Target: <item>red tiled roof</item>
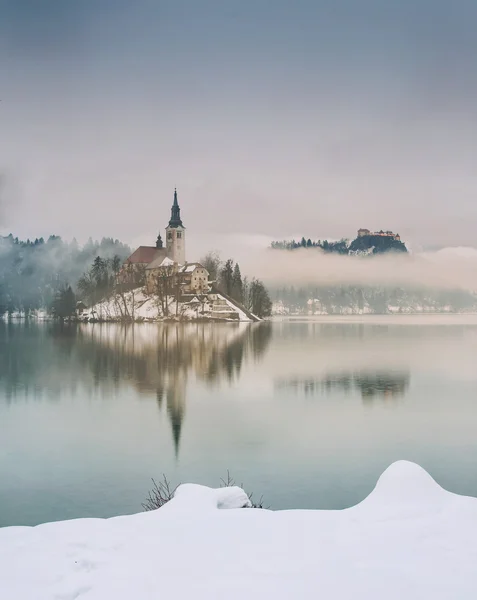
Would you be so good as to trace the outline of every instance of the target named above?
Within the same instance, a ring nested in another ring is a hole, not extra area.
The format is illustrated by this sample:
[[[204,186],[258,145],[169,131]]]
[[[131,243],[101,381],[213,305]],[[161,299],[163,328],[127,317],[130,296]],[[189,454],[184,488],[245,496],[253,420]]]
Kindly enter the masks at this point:
[[[162,251],[153,246],[140,246],[133,253],[126,261],[128,263],[138,264],[139,263],[149,264],[151,262],[155,259],[157,254],[158,254]]]

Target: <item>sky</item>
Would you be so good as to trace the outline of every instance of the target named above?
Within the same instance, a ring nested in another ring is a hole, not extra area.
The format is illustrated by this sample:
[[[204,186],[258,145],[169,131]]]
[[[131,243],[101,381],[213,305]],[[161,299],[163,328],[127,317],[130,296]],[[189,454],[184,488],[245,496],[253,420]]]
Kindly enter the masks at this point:
[[[242,244],[259,248],[274,239],[305,236],[317,239],[353,238],[358,227],[396,230],[411,247],[425,249],[449,246],[477,246],[477,101],[476,38],[477,4],[474,0],[338,0],[254,1],[202,0],[82,0],[0,0],[0,233],[32,238],[56,233],[66,239],[111,236],[132,244],[152,244],[167,224],[176,185],[190,253]]]

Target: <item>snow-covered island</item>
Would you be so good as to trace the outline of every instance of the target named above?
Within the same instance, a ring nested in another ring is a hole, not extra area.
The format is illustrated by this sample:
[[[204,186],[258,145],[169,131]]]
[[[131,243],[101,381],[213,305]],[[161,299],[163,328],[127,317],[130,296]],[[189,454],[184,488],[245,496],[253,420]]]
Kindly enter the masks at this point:
[[[0,598],[7,600],[154,600],[165,597],[177,600],[226,598],[230,600],[257,599],[287,600],[291,598],[347,600],[471,600],[477,596],[477,499],[453,494],[444,490],[419,466],[405,461],[392,464],[380,478],[373,492],[361,504],[345,510],[291,510],[274,512],[262,509],[241,509],[251,504],[244,491],[237,487],[213,489],[191,484],[179,486],[172,501],[155,511],[107,519],[82,519],[41,525],[36,527],[10,527],[0,530]]]
[[[178,299],[171,295],[164,299],[154,294],[148,294],[144,288],[137,288],[121,294],[115,294],[89,308],[84,308],[78,315],[78,320],[85,322],[118,322],[123,321],[146,322],[154,322],[166,320],[199,320],[252,322],[261,320],[241,305],[223,293],[211,292],[204,294],[191,295]],[[168,307],[164,310],[165,301]]]

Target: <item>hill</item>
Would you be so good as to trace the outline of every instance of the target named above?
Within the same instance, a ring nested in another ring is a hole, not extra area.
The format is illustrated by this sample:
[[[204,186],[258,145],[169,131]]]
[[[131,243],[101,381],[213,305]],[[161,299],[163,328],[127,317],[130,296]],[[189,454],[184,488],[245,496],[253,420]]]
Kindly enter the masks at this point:
[[[299,243],[294,240],[273,241],[270,248],[279,249],[293,250],[301,248],[311,248],[320,249],[327,253],[331,253],[343,255],[363,255],[380,254],[390,252],[408,252],[405,244],[401,241],[400,236],[389,231],[372,232],[360,229],[357,236],[352,242],[344,238],[338,241],[319,240],[315,241],[303,237]]]
[[[406,245],[394,236],[377,234],[367,234],[358,237],[352,241],[348,248],[349,254],[378,254],[390,252],[407,252]]]

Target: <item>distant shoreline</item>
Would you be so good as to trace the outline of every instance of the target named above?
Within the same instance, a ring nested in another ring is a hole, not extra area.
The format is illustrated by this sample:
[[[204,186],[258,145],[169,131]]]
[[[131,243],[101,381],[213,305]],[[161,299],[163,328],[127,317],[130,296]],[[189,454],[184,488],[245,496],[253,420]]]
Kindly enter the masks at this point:
[[[271,318],[272,321],[277,322],[338,323],[364,323],[368,324],[373,322],[377,324],[408,324],[412,325],[425,324],[436,324],[441,325],[448,324],[477,325],[477,312],[472,313],[413,313],[403,314],[396,313],[392,314],[332,315],[276,315]],[[422,319],[422,323],[417,322]]]

